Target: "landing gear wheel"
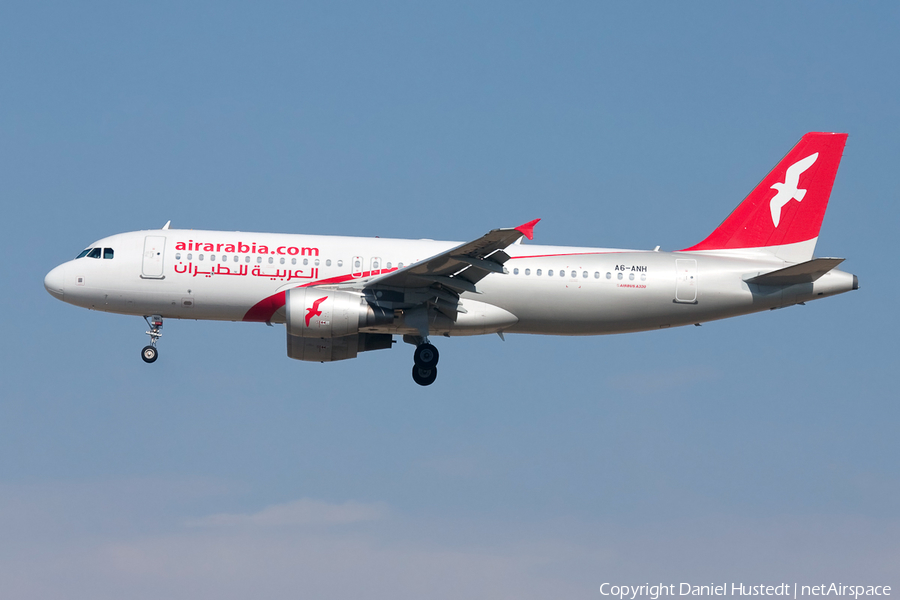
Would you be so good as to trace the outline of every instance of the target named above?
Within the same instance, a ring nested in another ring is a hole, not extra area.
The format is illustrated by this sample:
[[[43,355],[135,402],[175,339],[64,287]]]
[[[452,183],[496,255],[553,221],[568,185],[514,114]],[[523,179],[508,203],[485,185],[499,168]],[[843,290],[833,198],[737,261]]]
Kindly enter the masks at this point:
[[[414,355],[414,361],[416,366],[423,370],[434,369],[438,363],[439,357],[439,353],[436,347],[429,343],[424,343],[417,346]]]
[[[437,374],[436,366],[430,369],[422,369],[414,365],[412,371],[412,376],[415,382],[416,383],[421,386],[427,386],[432,384],[436,380]]]
[[[152,363],[156,361],[158,357],[158,353],[157,349],[153,346],[148,345],[141,350],[141,356],[144,362],[148,363]]]
[[[152,363],[156,361],[158,357],[158,352],[156,348],[156,343],[162,336],[161,329],[163,325],[163,317],[159,315],[144,316],[144,318],[150,328],[150,330],[145,333],[150,336],[150,345],[144,347],[141,352],[142,360],[146,363]]]

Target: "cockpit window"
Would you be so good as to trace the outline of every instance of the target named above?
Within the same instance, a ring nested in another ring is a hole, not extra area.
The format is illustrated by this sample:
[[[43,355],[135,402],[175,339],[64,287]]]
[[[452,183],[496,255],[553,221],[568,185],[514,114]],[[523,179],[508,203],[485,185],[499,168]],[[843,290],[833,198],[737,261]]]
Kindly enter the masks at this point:
[[[86,257],[100,259],[101,257],[104,259],[114,259],[114,250],[111,248],[89,248],[82,251],[76,258],[75,260]]]

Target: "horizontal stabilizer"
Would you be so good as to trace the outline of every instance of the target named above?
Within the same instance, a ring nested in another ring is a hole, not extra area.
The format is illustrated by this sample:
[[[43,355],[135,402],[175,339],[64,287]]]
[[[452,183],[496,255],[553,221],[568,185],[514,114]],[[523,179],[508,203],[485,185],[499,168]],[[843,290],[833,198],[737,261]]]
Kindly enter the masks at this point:
[[[747,282],[762,285],[779,286],[814,282],[826,273],[836,267],[846,259],[840,258],[818,258],[746,279]]]

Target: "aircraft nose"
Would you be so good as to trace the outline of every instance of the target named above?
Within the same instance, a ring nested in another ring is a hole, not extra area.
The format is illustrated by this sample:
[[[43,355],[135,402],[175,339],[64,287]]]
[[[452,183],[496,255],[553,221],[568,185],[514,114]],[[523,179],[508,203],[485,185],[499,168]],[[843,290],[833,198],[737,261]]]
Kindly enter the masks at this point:
[[[60,265],[50,271],[44,278],[44,287],[49,293],[58,299],[62,300],[64,296],[65,270],[65,265]]]

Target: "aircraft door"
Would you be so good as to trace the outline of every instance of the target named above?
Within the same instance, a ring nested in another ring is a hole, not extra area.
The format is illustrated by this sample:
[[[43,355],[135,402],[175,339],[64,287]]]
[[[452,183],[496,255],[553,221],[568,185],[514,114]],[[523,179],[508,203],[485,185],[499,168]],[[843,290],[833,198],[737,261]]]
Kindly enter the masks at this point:
[[[364,268],[364,262],[362,258],[363,257],[355,256],[352,259],[352,276],[355,278],[362,277],[362,273]]]
[[[164,252],[166,240],[166,236],[146,236],[144,246],[142,268],[142,273],[141,277],[145,279],[163,279]]]
[[[697,303],[698,279],[697,259],[676,259],[676,279],[675,302],[682,303]]]
[[[380,274],[382,269],[381,262],[382,264],[381,258],[377,257],[371,258],[371,263],[370,274],[374,276]]]

